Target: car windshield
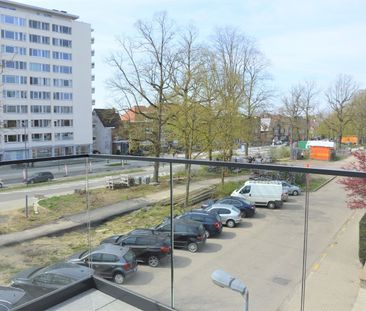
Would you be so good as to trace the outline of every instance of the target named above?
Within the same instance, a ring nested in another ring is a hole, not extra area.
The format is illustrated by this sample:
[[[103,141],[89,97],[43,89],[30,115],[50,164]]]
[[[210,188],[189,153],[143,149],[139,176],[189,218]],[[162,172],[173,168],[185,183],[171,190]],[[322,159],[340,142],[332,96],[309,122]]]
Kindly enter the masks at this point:
[[[135,253],[134,255],[133,251],[130,250],[123,256],[128,263],[134,262],[135,260]]]
[[[240,210],[237,208],[233,206],[232,208],[233,210],[234,211],[238,213],[240,213]]]

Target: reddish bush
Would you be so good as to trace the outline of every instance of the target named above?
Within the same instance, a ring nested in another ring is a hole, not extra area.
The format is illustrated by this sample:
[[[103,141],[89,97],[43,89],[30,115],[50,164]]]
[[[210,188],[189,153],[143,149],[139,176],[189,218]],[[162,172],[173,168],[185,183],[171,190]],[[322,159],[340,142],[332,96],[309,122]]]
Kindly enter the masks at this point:
[[[338,182],[344,186],[347,192],[347,195],[349,199],[347,202],[349,208],[354,209],[366,208],[366,178],[359,178],[349,177],[347,178],[343,178]],[[366,172],[366,153],[362,151],[357,151],[351,154],[357,159],[343,169],[345,169],[357,171]]]

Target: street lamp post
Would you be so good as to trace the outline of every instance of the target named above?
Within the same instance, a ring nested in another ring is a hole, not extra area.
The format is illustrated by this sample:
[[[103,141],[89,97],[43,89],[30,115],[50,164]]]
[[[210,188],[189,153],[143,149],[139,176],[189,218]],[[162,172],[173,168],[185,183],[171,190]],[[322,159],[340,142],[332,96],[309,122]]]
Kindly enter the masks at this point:
[[[228,288],[232,290],[240,293],[244,298],[244,311],[248,311],[249,309],[249,291],[245,284],[243,282],[236,278],[232,276],[228,273],[222,270],[216,270],[212,273],[211,277],[214,283],[215,284],[223,288]]]
[[[28,152],[27,151],[27,136],[26,125],[26,120],[23,120],[22,122],[22,126],[24,130],[24,135],[23,133],[24,139],[24,159],[28,158],[27,157]],[[24,174],[24,180],[26,181],[28,177],[27,166],[27,164],[23,164],[25,165]]]

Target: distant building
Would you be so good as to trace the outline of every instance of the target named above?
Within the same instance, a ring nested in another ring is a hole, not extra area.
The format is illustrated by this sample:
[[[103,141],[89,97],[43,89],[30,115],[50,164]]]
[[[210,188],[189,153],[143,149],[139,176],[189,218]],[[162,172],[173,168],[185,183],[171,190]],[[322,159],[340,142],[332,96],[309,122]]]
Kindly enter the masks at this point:
[[[121,124],[120,116],[116,110],[112,109],[93,109],[93,153],[109,154],[113,154],[113,142],[116,136],[116,132]]]
[[[93,52],[91,48],[92,41],[90,24],[78,21],[78,16],[70,14],[64,11],[51,10],[9,1],[0,1],[0,45],[1,51],[0,90],[0,159],[9,160],[90,153],[92,148],[92,70],[93,64],[91,60]]]

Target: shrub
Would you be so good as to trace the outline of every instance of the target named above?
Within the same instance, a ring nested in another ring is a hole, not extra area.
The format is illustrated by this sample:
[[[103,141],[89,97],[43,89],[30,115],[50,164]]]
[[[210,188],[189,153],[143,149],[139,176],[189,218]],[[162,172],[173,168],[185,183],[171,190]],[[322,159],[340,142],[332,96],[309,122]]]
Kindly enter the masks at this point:
[[[366,261],[366,212],[363,217],[361,219],[359,223],[359,259],[362,265],[364,265]]]
[[[275,160],[279,159],[288,158],[290,157],[290,147],[286,146],[283,146],[279,147],[271,147],[270,152],[272,159]]]
[[[215,188],[215,192],[214,196],[216,197],[220,197],[229,196],[233,191],[241,186],[242,186],[244,181],[240,181],[242,182],[225,182],[222,186],[222,184],[219,185]]]

